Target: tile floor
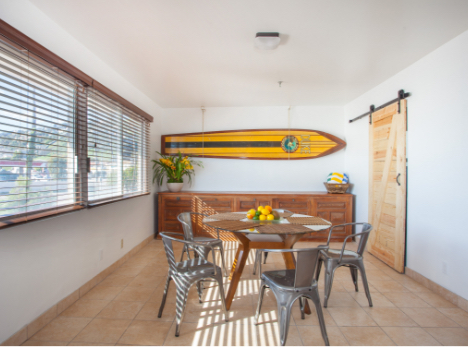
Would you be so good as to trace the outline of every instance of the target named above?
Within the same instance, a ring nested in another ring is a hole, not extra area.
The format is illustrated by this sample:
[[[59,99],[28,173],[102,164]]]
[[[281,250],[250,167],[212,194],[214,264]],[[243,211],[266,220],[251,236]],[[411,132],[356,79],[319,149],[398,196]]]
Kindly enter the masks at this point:
[[[180,337],[175,338],[175,287],[172,283],[162,319],[157,317],[168,267],[162,242],[154,240],[137,254],[28,340],[24,345],[279,345],[279,339],[275,298],[270,291],[266,293],[259,326],[254,326],[253,319],[258,295],[259,279],[252,274],[253,251],[246,267],[229,315],[229,323],[224,322],[217,287],[209,283],[205,283],[204,302],[200,304],[194,287],[189,297]],[[365,254],[366,266],[374,307],[370,309],[360,281],[360,291],[355,293],[348,268],[337,270],[328,309],[323,310],[331,345],[468,345],[468,313],[455,306],[404,275],[399,274],[369,254]],[[288,345],[324,345],[315,312],[301,320],[298,305],[292,314]],[[282,268],[284,264],[280,255],[271,254],[263,270]],[[227,263],[232,263],[237,243],[225,242]],[[314,243],[298,243],[297,247],[315,247]],[[323,298],[323,277],[318,284]],[[341,248],[338,243],[331,248]],[[226,278],[226,290],[229,283]]]

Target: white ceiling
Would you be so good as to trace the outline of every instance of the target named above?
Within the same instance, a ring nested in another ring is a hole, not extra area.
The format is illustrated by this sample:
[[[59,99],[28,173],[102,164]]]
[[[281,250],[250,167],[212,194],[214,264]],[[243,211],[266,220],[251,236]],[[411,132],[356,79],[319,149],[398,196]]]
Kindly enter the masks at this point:
[[[36,6],[118,72],[162,107],[201,107],[300,105],[343,105],[387,79],[459,34],[468,30],[468,0],[231,0],[31,0]],[[260,51],[254,47],[254,35],[260,31],[279,31],[282,39],[280,46],[274,51]],[[284,80],[282,88],[276,83]]]

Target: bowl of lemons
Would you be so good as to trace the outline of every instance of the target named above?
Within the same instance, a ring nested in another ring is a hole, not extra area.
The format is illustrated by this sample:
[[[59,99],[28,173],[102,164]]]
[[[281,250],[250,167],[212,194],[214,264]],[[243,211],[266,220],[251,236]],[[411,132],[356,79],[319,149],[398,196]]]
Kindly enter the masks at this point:
[[[261,224],[278,223],[280,223],[283,219],[277,211],[273,209],[269,206],[260,206],[256,209],[258,210],[252,209],[247,212],[247,216],[246,216],[249,221],[257,222]]]

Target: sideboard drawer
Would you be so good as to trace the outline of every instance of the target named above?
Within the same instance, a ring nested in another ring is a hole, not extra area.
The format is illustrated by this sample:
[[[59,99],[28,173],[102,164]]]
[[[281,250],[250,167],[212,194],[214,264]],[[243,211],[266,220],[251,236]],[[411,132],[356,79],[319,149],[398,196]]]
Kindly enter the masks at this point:
[[[301,198],[277,198],[273,199],[273,208],[282,209],[288,210],[294,213],[301,214],[306,214],[306,216],[309,212],[309,199]]]
[[[259,196],[255,197],[249,196],[241,196],[236,198],[236,204],[235,211],[241,212],[242,211],[247,211],[251,209],[253,209],[257,210],[259,206],[271,206],[272,202],[271,197],[265,196]]]
[[[220,209],[227,210],[231,211],[233,207],[233,199],[231,198],[213,197],[208,196],[206,197],[199,197],[199,200],[208,207],[210,207],[216,210]]]
[[[171,197],[163,200],[164,202],[164,207],[167,208],[186,208],[190,209],[192,205],[192,199],[189,197]]]

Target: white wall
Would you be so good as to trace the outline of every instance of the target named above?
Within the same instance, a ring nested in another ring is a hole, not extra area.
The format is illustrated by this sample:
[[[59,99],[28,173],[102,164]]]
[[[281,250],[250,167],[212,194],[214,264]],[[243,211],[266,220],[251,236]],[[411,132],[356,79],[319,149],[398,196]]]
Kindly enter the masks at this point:
[[[466,247],[468,240],[466,217],[466,199],[468,188],[464,181],[468,166],[466,151],[468,147],[468,113],[468,31],[467,31],[378,86],[345,106],[347,150],[346,148],[345,170],[355,184],[354,193],[357,197],[356,220],[368,220],[368,118],[350,124],[346,121],[365,112],[371,104],[379,105],[396,97],[397,90],[402,89],[411,93],[408,103],[408,191],[407,246],[407,266],[442,286],[463,297],[468,300],[468,280],[466,265],[468,254]],[[447,262],[447,275],[442,272],[442,262]]]
[[[77,289],[121,257],[131,249],[153,233],[153,195],[150,195],[36,222],[0,230],[0,343],[62,299]],[[158,139],[160,132],[160,119],[161,109],[145,95],[134,87],[30,3],[24,0],[0,1],[0,18],[32,38],[153,116],[156,120],[151,126],[152,139]],[[159,140],[152,143],[152,151],[159,149]],[[99,261],[98,251],[103,248],[103,260]],[[124,248],[120,249],[120,239],[124,239]]]
[[[327,156],[311,160],[293,160],[289,161],[265,160],[201,159],[205,168],[196,168],[196,175],[191,188],[186,183],[183,189],[201,191],[205,190],[222,191],[325,191],[323,184],[328,174],[333,171],[342,171],[344,167],[344,151],[340,151]],[[227,107],[225,108],[206,108],[204,131],[252,129],[288,128],[288,107]],[[304,107],[291,107],[290,118],[291,128],[298,128],[319,130],[327,132],[340,138],[344,138],[343,111],[342,107]],[[202,132],[202,117],[200,108],[187,108],[183,109],[164,109],[163,134]]]

